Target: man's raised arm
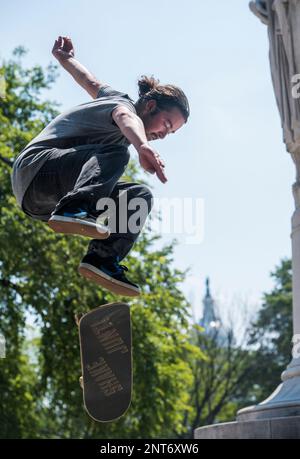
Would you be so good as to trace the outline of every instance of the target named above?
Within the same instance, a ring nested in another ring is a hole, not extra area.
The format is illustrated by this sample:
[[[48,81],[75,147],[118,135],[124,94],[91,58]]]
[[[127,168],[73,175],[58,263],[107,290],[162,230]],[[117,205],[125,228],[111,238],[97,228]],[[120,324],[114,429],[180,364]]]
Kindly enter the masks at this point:
[[[90,73],[82,64],[75,59],[75,53],[73,45],[71,40],[69,37],[65,37],[59,36],[55,42],[52,51],[52,53],[61,65],[70,73],[77,83],[81,86],[90,94],[92,98],[96,98],[100,88],[103,84],[98,81],[95,76]]]

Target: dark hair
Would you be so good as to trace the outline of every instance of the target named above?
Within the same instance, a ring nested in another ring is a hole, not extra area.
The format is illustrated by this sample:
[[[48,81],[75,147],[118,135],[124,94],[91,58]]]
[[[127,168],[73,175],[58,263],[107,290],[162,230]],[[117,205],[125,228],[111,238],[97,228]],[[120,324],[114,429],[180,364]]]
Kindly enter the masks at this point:
[[[137,102],[137,106],[141,106],[144,101],[151,100],[156,100],[158,109],[163,110],[167,110],[176,107],[180,110],[186,122],[190,114],[190,110],[188,100],[183,91],[179,87],[172,85],[159,85],[160,81],[152,76],[148,77],[144,75],[138,80],[139,94],[139,98]]]

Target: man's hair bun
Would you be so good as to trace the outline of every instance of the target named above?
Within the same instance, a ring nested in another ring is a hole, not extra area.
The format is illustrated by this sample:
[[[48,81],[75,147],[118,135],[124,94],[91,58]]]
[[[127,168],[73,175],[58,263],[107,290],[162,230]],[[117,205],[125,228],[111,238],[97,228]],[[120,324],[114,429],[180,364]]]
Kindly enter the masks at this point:
[[[149,77],[142,75],[140,79],[138,80],[138,84],[139,92],[138,90],[139,96],[140,97],[142,97],[151,91],[151,90],[156,89],[160,82],[159,80],[154,78],[153,76]]]

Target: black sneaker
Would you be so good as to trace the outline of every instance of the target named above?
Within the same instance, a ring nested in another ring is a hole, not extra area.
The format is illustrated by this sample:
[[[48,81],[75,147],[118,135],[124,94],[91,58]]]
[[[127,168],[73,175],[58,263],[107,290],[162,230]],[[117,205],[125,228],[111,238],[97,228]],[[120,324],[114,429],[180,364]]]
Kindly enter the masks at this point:
[[[52,230],[59,233],[72,234],[78,234],[84,236],[90,237],[96,239],[104,239],[109,238],[110,232],[108,227],[97,222],[97,217],[80,208],[72,209],[68,209],[64,208],[53,214],[49,220],[48,224]]]
[[[114,293],[125,296],[139,296],[141,292],[139,286],[128,280],[125,275],[124,271],[128,271],[127,267],[118,263],[118,258],[101,258],[95,253],[91,252],[84,256],[79,266],[78,270],[81,275],[99,284]]]

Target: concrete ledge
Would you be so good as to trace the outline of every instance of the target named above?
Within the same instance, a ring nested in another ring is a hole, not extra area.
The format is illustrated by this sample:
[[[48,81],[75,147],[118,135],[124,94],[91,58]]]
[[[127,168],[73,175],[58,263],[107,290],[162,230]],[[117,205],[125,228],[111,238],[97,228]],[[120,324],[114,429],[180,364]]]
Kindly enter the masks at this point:
[[[197,439],[300,439],[300,416],[296,416],[294,417],[286,417],[240,422],[234,422],[211,425],[196,429],[194,432],[194,438]]]

